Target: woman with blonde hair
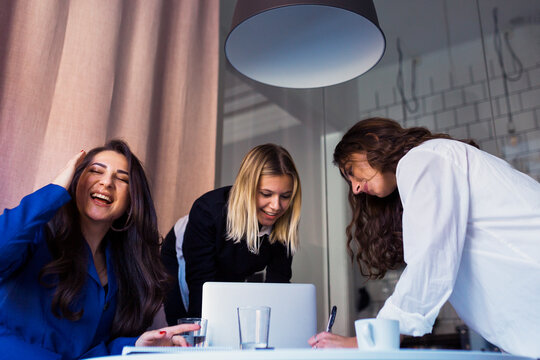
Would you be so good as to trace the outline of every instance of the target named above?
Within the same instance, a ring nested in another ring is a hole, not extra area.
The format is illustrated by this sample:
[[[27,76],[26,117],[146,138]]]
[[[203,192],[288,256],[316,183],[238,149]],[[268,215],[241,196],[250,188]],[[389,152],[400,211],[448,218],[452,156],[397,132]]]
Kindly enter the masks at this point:
[[[289,282],[292,274],[291,267],[293,255],[298,248],[298,229],[301,207],[301,188],[298,173],[290,155],[283,147],[273,144],[265,144],[254,147],[244,158],[233,186],[224,187],[208,192],[195,201],[190,212],[181,248],[177,243],[182,234],[173,228],[166,237],[162,250],[162,260],[171,275],[177,276],[183,265],[180,257],[185,258],[185,278],[189,292],[189,297],[181,298],[182,278],[182,271],[180,271],[178,286],[168,294],[165,304],[165,310],[169,324],[175,324],[177,318],[187,316],[200,316],[203,284],[208,281],[245,281],[250,276],[265,269],[265,282]]]

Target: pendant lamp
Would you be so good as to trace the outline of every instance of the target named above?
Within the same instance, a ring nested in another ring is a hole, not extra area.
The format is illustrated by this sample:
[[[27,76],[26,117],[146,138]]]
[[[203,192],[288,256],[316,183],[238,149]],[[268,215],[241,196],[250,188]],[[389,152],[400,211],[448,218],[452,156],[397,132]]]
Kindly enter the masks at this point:
[[[376,11],[372,0],[338,0],[316,1],[298,0],[294,1],[276,0],[238,0],[236,6],[230,31],[225,42],[225,54],[232,66],[242,74],[261,83],[288,88],[315,88],[333,85],[350,80],[366,72],[378,63],[385,50],[385,37],[379,26]]]

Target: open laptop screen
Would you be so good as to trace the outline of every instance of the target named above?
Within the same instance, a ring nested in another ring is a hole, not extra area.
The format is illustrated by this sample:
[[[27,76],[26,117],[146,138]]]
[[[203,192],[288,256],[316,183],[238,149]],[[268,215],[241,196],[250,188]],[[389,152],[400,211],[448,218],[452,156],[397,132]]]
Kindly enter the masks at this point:
[[[239,347],[239,337],[237,313],[237,306],[271,306],[269,338],[269,347],[280,348],[309,348],[307,340],[316,333],[316,292],[314,284],[269,283],[223,282],[208,282],[203,285],[202,302],[202,317],[208,319],[206,340],[208,346],[230,347],[235,348]]]

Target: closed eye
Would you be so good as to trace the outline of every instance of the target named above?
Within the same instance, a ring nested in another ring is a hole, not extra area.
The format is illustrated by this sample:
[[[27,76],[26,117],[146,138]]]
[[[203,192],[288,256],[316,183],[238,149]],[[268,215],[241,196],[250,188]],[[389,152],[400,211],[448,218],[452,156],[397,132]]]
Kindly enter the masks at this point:
[[[345,168],[340,168],[340,172],[342,177],[349,182],[350,182],[350,178],[352,175],[352,173],[351,168],[343,169]]]

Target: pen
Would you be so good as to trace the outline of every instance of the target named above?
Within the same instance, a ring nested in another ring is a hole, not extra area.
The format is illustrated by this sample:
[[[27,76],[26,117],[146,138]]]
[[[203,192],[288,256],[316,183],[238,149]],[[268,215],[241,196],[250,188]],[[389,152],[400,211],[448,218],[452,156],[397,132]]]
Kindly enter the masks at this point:
[[[337,309],[336,305],[335,307],[334,305],[331,310],[326,330],[326,332],[331,332],[331,330],[335,320]]]

